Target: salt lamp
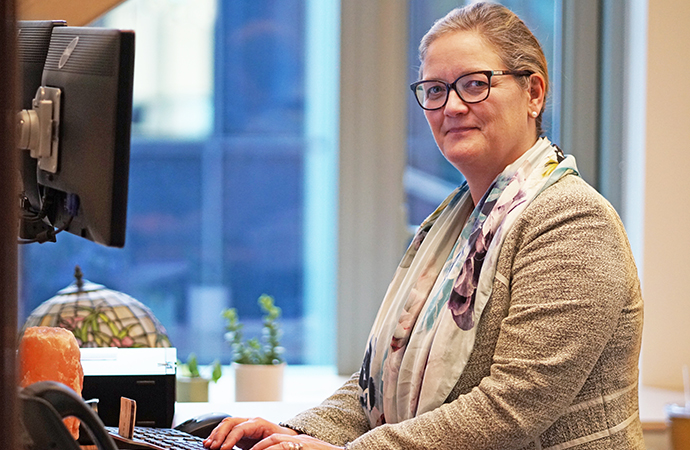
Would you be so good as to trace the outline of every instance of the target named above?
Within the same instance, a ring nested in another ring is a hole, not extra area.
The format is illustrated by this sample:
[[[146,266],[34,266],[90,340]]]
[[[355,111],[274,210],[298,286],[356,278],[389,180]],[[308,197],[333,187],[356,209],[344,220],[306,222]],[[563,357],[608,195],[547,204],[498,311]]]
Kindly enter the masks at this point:
[[[81,396],[83,385],[83,369],[81,363],[79,346],[75,337],[69,330],[58,327],[44,327],[30,327],[25,330],[20,342],[19,347],[20,386],[24,387],[36,382],[49,380],[59,382],[68,386]],[[67,417],[63,421],[75,440],[79,437],[79,420],[73,417]]]

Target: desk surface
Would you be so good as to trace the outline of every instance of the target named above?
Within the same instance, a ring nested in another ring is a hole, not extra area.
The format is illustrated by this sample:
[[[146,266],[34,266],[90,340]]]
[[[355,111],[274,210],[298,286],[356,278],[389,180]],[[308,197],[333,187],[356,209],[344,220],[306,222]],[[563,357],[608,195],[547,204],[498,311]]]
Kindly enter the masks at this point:
[[[287,365],[285,372],[283,402],[235,402],[234,393],[234,373],[231,367],[223,366],[223,375],[217,383],[211,383],[209,387],[209,403],[176,403],[173,426],[198,415],[213,412],[221,412],[240,417],[254,417],[259,416],[274,422],[288,419],[300,412],[317,405],[342,385],[349,377],[337,375],[335,368],[327,366]]]
[[[683,392],[645,386],[641,386],[639,393],[640,418],[645,430],[662,430],[666,428],[667,424],[665,409],[667,405],[672,404],[684,405],[685,400]]]
[[[234,402],[234,373],[229,366],[223,368],[223,376],[218,383],[209,385],[209,403],[176,403],[174,424],[178,424],[191,417],[211,412],[222,412],[241,417],[251,417],[260,416],[275,422],[287,419],[306,409],[317,405],[346,381],[349,377],[339,376],[333,367],[324,366],[288,365],[285,374],[284,397],[282,402]],[[645,429],[665,429],[666,425],[665,407],[669,404],[684,404],[684,392],[643,386],[640,389],[640,417]]]

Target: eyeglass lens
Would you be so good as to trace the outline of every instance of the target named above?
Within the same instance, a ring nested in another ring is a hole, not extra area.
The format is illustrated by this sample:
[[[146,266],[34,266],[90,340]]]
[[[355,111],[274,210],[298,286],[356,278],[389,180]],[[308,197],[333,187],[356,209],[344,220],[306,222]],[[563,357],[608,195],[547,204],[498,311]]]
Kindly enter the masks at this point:
[[[440,81],[424,81],[416,85],[415,94],[420,106],[426,109],[438,109],[444,106],[447,101],[450,87],[454,88],[463,101],[469,103],[474,103],[482,101],[488,97],[490,86],[490,76],[484,72],[473,73],[462,76],[450,85]]]

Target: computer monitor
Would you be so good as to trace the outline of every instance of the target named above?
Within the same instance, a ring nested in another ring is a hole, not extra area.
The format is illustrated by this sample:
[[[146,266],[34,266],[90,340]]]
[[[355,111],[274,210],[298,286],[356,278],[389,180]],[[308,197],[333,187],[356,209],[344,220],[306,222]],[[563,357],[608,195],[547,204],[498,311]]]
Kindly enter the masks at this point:
[[[30,148],[31,154],[38,158],[37,183],[41,196],[38,217],[56,228],[107,246],[122,247],[125,241],[129,163],[134,54],[134,32],[112,29],[64,26],[53,28],[40,86],[32,102],[32,109],[21,111],[20,148]],[[32,241],[25,228],[23,239]],[[35,236],[33,240],[40,240],[42,236]]]
[[[52,21],[19,21],[17,25],[17,44],[19,77],[21,89],[20,108],[27,110],[32,108],[32,102],[41,83],[45,61],[48,51],[53,28],[59,26],[66,26],[66,22],[61,20]],[[40,208],[40,194],[37,182],[37,160],[30,156],[29,152],[21,152],[20,167],[25,214],[34,218]],[[19,234],[34,235],[52,227],[40,220],[28,220],[22,222],[21,229],[26,230]]]
[[[33,100],[37,90],[41,83],[45,61],[48,51],[53,28],[60,26],[66,26],[66,22],[62,20],[55,20],[51,21],[19,21],[17,25],[17,44],[19,71],[22,92],[21,103],[20,105],[22,109],[31,109]]]

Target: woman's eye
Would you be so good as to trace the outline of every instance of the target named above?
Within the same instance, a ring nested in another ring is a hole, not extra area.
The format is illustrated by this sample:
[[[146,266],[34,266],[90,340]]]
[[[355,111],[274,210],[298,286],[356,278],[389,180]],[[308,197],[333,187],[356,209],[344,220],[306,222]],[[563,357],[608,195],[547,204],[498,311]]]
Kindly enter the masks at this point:
[[[441,85],[433,85],[427,88],[426,94],[427,98],[437,98],[442,96],[445,95],[445,90],[446,90],[445,86]]]
[[[483,77],[471,77],[467,80],[463,80],[462,87],[462,91],[471,96],[476,96],[483,95],[489,87],[489,84],[487,79]]]
[[[485,81],[487,80],[477,79],[471,79],[473,80],[469,80],[465,83],[462,85],[467,89],[485,89],[488,85],[489,84]]]

